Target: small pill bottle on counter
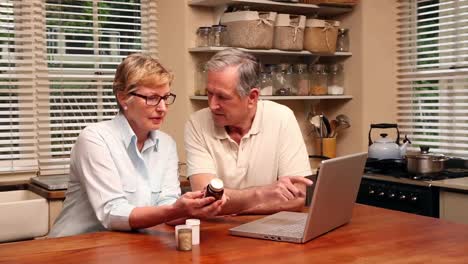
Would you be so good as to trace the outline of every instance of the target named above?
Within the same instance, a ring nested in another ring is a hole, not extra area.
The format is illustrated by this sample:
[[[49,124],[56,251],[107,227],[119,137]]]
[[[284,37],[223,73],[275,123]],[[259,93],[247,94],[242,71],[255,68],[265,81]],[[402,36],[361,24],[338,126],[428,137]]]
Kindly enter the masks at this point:
[[[215,179],[212,179],[208,185],[207,185],[205,193],[205,197],[209,197],[211,196],[218,200],[222,198],[224,191],[224,185],[222,180],[217,178],[213,178]]]
[[[187,219],[186,221],[186,225],[191,226],[192,230],[192,245],[196,245],[200,244],[200,220],[198,219]]]
[[[178,250],[185,251],[190,251],[192,248],[192,230],[191,226],[187,225],[177,225],[175,228],[176,246]]]

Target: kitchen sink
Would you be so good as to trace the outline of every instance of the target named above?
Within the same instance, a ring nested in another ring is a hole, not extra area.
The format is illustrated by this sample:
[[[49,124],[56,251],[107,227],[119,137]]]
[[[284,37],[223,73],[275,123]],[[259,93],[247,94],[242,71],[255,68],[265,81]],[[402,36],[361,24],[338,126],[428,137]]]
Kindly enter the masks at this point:
[[[28,190],[16,190],[12,191],[8,191],[0,192],[0,242],[14,241],[19,240],[29,239],[46,235],[48,231],[48,204],[46,199]]]

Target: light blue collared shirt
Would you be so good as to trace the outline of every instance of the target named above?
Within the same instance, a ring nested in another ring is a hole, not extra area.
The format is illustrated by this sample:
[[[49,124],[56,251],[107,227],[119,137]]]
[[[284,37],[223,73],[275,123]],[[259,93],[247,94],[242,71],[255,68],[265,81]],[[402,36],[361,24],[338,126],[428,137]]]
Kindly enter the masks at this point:
[[[161,131],[153,130],[139,153],[137,146],[137,138],[124,115],[118,114],[114,119],[94,124],[85,128],[78,138],[72,151],[70,159],[70,179],[63,209],[57,219],[48,237],[58,237],[105,230],[130,230],[129,215],[135,207],[173,204],[180,195],[180,184],[178,178],[178,161],[176,144],[170,136]]]

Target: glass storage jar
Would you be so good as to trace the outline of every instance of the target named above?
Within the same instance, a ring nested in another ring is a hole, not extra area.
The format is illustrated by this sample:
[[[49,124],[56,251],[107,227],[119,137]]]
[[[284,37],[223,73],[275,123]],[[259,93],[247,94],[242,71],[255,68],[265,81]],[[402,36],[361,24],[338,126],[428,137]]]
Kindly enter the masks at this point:
[[[272,65],[267,64],[262,69],[262,71],[260,75],[260,95],[270,96],[273,95],[273,85],[272,74],[274,71],[274,66]]]
[[[283,96],[293,95],[297,94],[297,90],[293,88],[292,81],[292,71],[290,65],[285,63],[282,63],[277,65],[276,69],[273,75],[273,89],[274,95]]]
[[[206,82],[207,76],[206,65],[205,63],[201,63],[197,65],[195,84],[196,86],[195,95],[203,95],[203,96],[207,94],[206,91]]]
[[[338,52],[349,52],[349,36],[348,34],[349,30],[345,28],[340,28],[338,31],[337,41],[336,50]]]
[[[211,28],[209,27],[199,27],[197,30],[197,46],[200,47],[208,47],[210,43],[209,38],[210,40],[210,36]]]
[[[326,66],[323,64],[313,64],[311,65],[310,66],[310,87],[309,94],[312,95],[326,95],[328,91],[327,86],[327,81],[328,83],[327,77]]]
[[[227,39],[227,27],[224,25],[214,25],[211,27],[210,36],[210,46],[216,46],[214,47],[224,46],[228,46]]]
[[[344,94],[344,84],[343,65],[341,64],[330,64],[328,68],[328,94],[333,95],[340,95]]]
[[[293,85],[296,89],[297,91],[297,95],[302,96],[307,96],[309,93],[309,75],[307,69],[307,64],[297,64],[293,65]]]

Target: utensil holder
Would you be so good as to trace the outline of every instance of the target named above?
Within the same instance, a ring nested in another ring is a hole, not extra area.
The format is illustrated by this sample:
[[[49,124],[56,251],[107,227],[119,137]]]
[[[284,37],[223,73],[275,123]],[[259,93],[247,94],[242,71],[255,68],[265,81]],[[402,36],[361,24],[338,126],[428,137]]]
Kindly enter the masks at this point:
[[[315,144],[316,153],[317,153],[322,156],[324,156],[330,158],[335,158],[336,156],[336,137],[332,137],[334,138],[315,138],[314,142]]]

